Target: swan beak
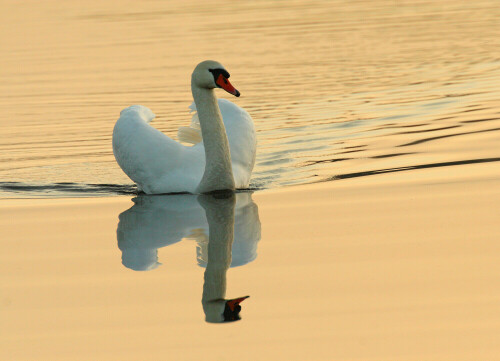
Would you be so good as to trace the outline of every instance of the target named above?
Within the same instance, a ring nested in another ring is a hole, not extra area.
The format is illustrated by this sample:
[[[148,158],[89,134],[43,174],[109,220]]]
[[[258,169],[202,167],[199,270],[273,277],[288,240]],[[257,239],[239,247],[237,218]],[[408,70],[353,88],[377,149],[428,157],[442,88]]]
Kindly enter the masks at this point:
[[[226,78],[221,74],[220,74],[216,82],[216,85],[221,88],[225,90],[229,93],[237,97],[241,96],[240,95],[240,92],[232,86],[232,85],[227,78]]]
[[[249,296],[245,296],[243,297],[230,300],[229,299],[226,303],[230,309],[231,311],[235,311],[235,310],[239,304],[245,300],[245,299],[249,298]]]

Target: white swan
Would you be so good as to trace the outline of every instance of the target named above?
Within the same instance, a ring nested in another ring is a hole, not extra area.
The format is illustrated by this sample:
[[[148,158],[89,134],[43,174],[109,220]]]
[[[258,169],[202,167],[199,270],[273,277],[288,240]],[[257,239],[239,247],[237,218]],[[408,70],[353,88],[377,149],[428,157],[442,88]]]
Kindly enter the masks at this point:
[[[184,145],[172,139],[148,124],[155,116],[149,108],[139,105],[130,106],[122,111],[113,131],[113,152],[120,167],[138,186],[143,191],[148,194],[174,193],[178,192],[203,193],[220,190],[248,187],[255,160],[256,142],[255,128],[251,117],[245,110],[227,100],[216,98],[214,88],[219,87],[238,97],[240,93],[227,81],[230,75],[220,63],[213,61],[205,61],[197,65],[192,75],[191,84],[194,103],[189,107],[197,112],[192,120],[191,127],[181,127],[178,134],[179,140],[196,144],[192,146]]]

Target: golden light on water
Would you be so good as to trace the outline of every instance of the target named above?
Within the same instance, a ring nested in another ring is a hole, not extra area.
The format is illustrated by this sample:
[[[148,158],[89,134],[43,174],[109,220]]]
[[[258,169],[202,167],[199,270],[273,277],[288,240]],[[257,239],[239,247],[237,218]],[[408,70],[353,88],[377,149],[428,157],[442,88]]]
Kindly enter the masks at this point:
[[[498,257],[499,152],[500,10],[496,1],[455,2],[332,1],[304,1],[194,2],[65,1],[2,2],[0,116],[0,247],[0,360],[142,360],[146,359],[333,360],[493,360],[500,351],[495,337],[500,329],[496,283],[499,274]],[[242,97],[230,99],[252,114],[258,133],[258,154],[251,185],[256,192],[237,196],[234,205],[211,207],[193,195],[151,199],[141,195],[132,202],[134,187],[115,162],[111,146],[112,129],[121,109],[132,104],[146,104],[158,116],[153,125],[174,138],[178,127],[190,124],[190,75],[195,64],[210,57],[224,63]],[[224,300],[251,295],[241,306],[241,321],[221,326],[205,323],[206,315],[224,305],[216,302],[207,307],[206,287]],[[234,240],[209,249],[209,234]],[[210,251],[220,260],[205,269]],[[218,222],[206,220],[224,209]],[[138,273],[133,267],[153,270]]]

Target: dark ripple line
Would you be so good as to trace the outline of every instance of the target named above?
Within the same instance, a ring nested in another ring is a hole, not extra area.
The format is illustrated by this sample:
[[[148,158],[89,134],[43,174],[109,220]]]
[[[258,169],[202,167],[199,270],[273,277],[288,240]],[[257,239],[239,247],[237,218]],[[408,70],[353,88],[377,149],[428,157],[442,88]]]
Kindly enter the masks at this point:
[[[500,118],[486,118],[482,119],[478,119],[472,120],[461,121],[461,123],[472,123],[483,122],[496,120],[500,120]]]
[[[302,167],[314,165],[324,163],[331,163],[344,161],[348,160],[352,160],[354,158],[336,158],[332,159],[320,160],[312,161],[308,161],[298,165],[298,167]]]
[[[397,146],[400,147],[409,146],[424,143],[429,141],[441,139],[446,138],[463,135],[473,134],[489,132],[496,131],[500,130],[500,128],[493,128],[491,129],[482,130],[476,131],[466,132],[451,134],[439,136],[428,138],[418,140],[408,143],[403,144]]]
[[[481,108],[477,108],[465,110],[460,113],[466,113],[478,111],[483,110],[485,110],[489,108],[484,108],[485,107]]]
[[[58,192],[62,194],[67,193],[96,193],[111,194],[130,195],[138,193],[136,185],[101,184],[84,184],[65,182],[50,184],[36,185],[19,182],[0,182],[0,190],[17,193],[23,192],[32,193],[39,193]]]
[[[26,194],[35,193],[46,194],[50,192],[60,192],[61,195],[71,195],[70,193],[108,194],[133,195],[144,194],[143,192],[139,192],[136,185],[103,184],[86,184],[67,182],[60,182],[51,184],[35,185],[18,182],[0,182],[0,190],[8,191],[13,193],[26,192]],[[263,187],[253,185],[247,188],[236,189],[236,193],[247,192],[252,192],[264,189]],[[191,194],[187,192],[175,192],[173,193],[165,193],[160,195]]]
[[[461,125],[453,125],[451,126],[447,126],[438,128],[419,130],[412,131],[408,131],[396,133],[392,134],[394,135],[415,134],[420,133],[432,132],[437,131],[451,129],[457,128],[463,126]]]
[[[388,168],[369,171],[349,173],[336,175],[319,181],[317,182],[323,182],[368,176],[382,174],[399,172],[420,169],[424,169],[444,167],[451,166],[472,164],[485,163],[496,162],[500,161],[500,157],[496,157],[494,158],[487,158],[466,160],[435,163],[417,165],[411,166]]]
[[[402,153],[398,153],[386,154],[380,155],[369,157],[372,159],[376,159],[387,158],[406,155],[417,154],[414,152],[400,152]]]

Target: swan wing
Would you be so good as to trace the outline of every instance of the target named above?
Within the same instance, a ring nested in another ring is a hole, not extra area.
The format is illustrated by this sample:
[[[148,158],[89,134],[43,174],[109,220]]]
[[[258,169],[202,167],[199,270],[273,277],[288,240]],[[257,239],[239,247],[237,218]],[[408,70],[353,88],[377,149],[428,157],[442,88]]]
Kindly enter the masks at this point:
[[[203,174],[205,166],[205,155],[197,113],[192,116],[190,127],[180,127],[178,135],[180,140],[195,145],[187,146],[174,140],[148,124],[154,118],[154,114],[147,108],[142,106],[132,106],[122,111],[113,131],[113,152],[118,163],[124,172],[137,184],[140,189],[149,194],[154,193],[195,192]],[[218,99],[219,106],[228,137],[232,162],[233,177],[237,188],[244,188],[248,187],[255,160],[256,148],[256,134],[252,118],[244,109],[225,99]],[[194,102],[190,108],[196,110]]]
[[[118,163],[124,172],[146,193],[166,193],[188,191],[194,191],[200,180],[204,166],[204,155],[198,150],[184,146],[148,124],[147,112],[143,108],[150,110],[145,107],[129,111],[123,111],[115,126],[113,133],[113,152]]]
[[[178,140],[181,142],[195,145],[201,142],[202,140],[201,128],[198,116],[196,112],[192,116],[190,127],[179,127],[177,135]],[[194,101],[190,107],[191,111],[196,110]]]

